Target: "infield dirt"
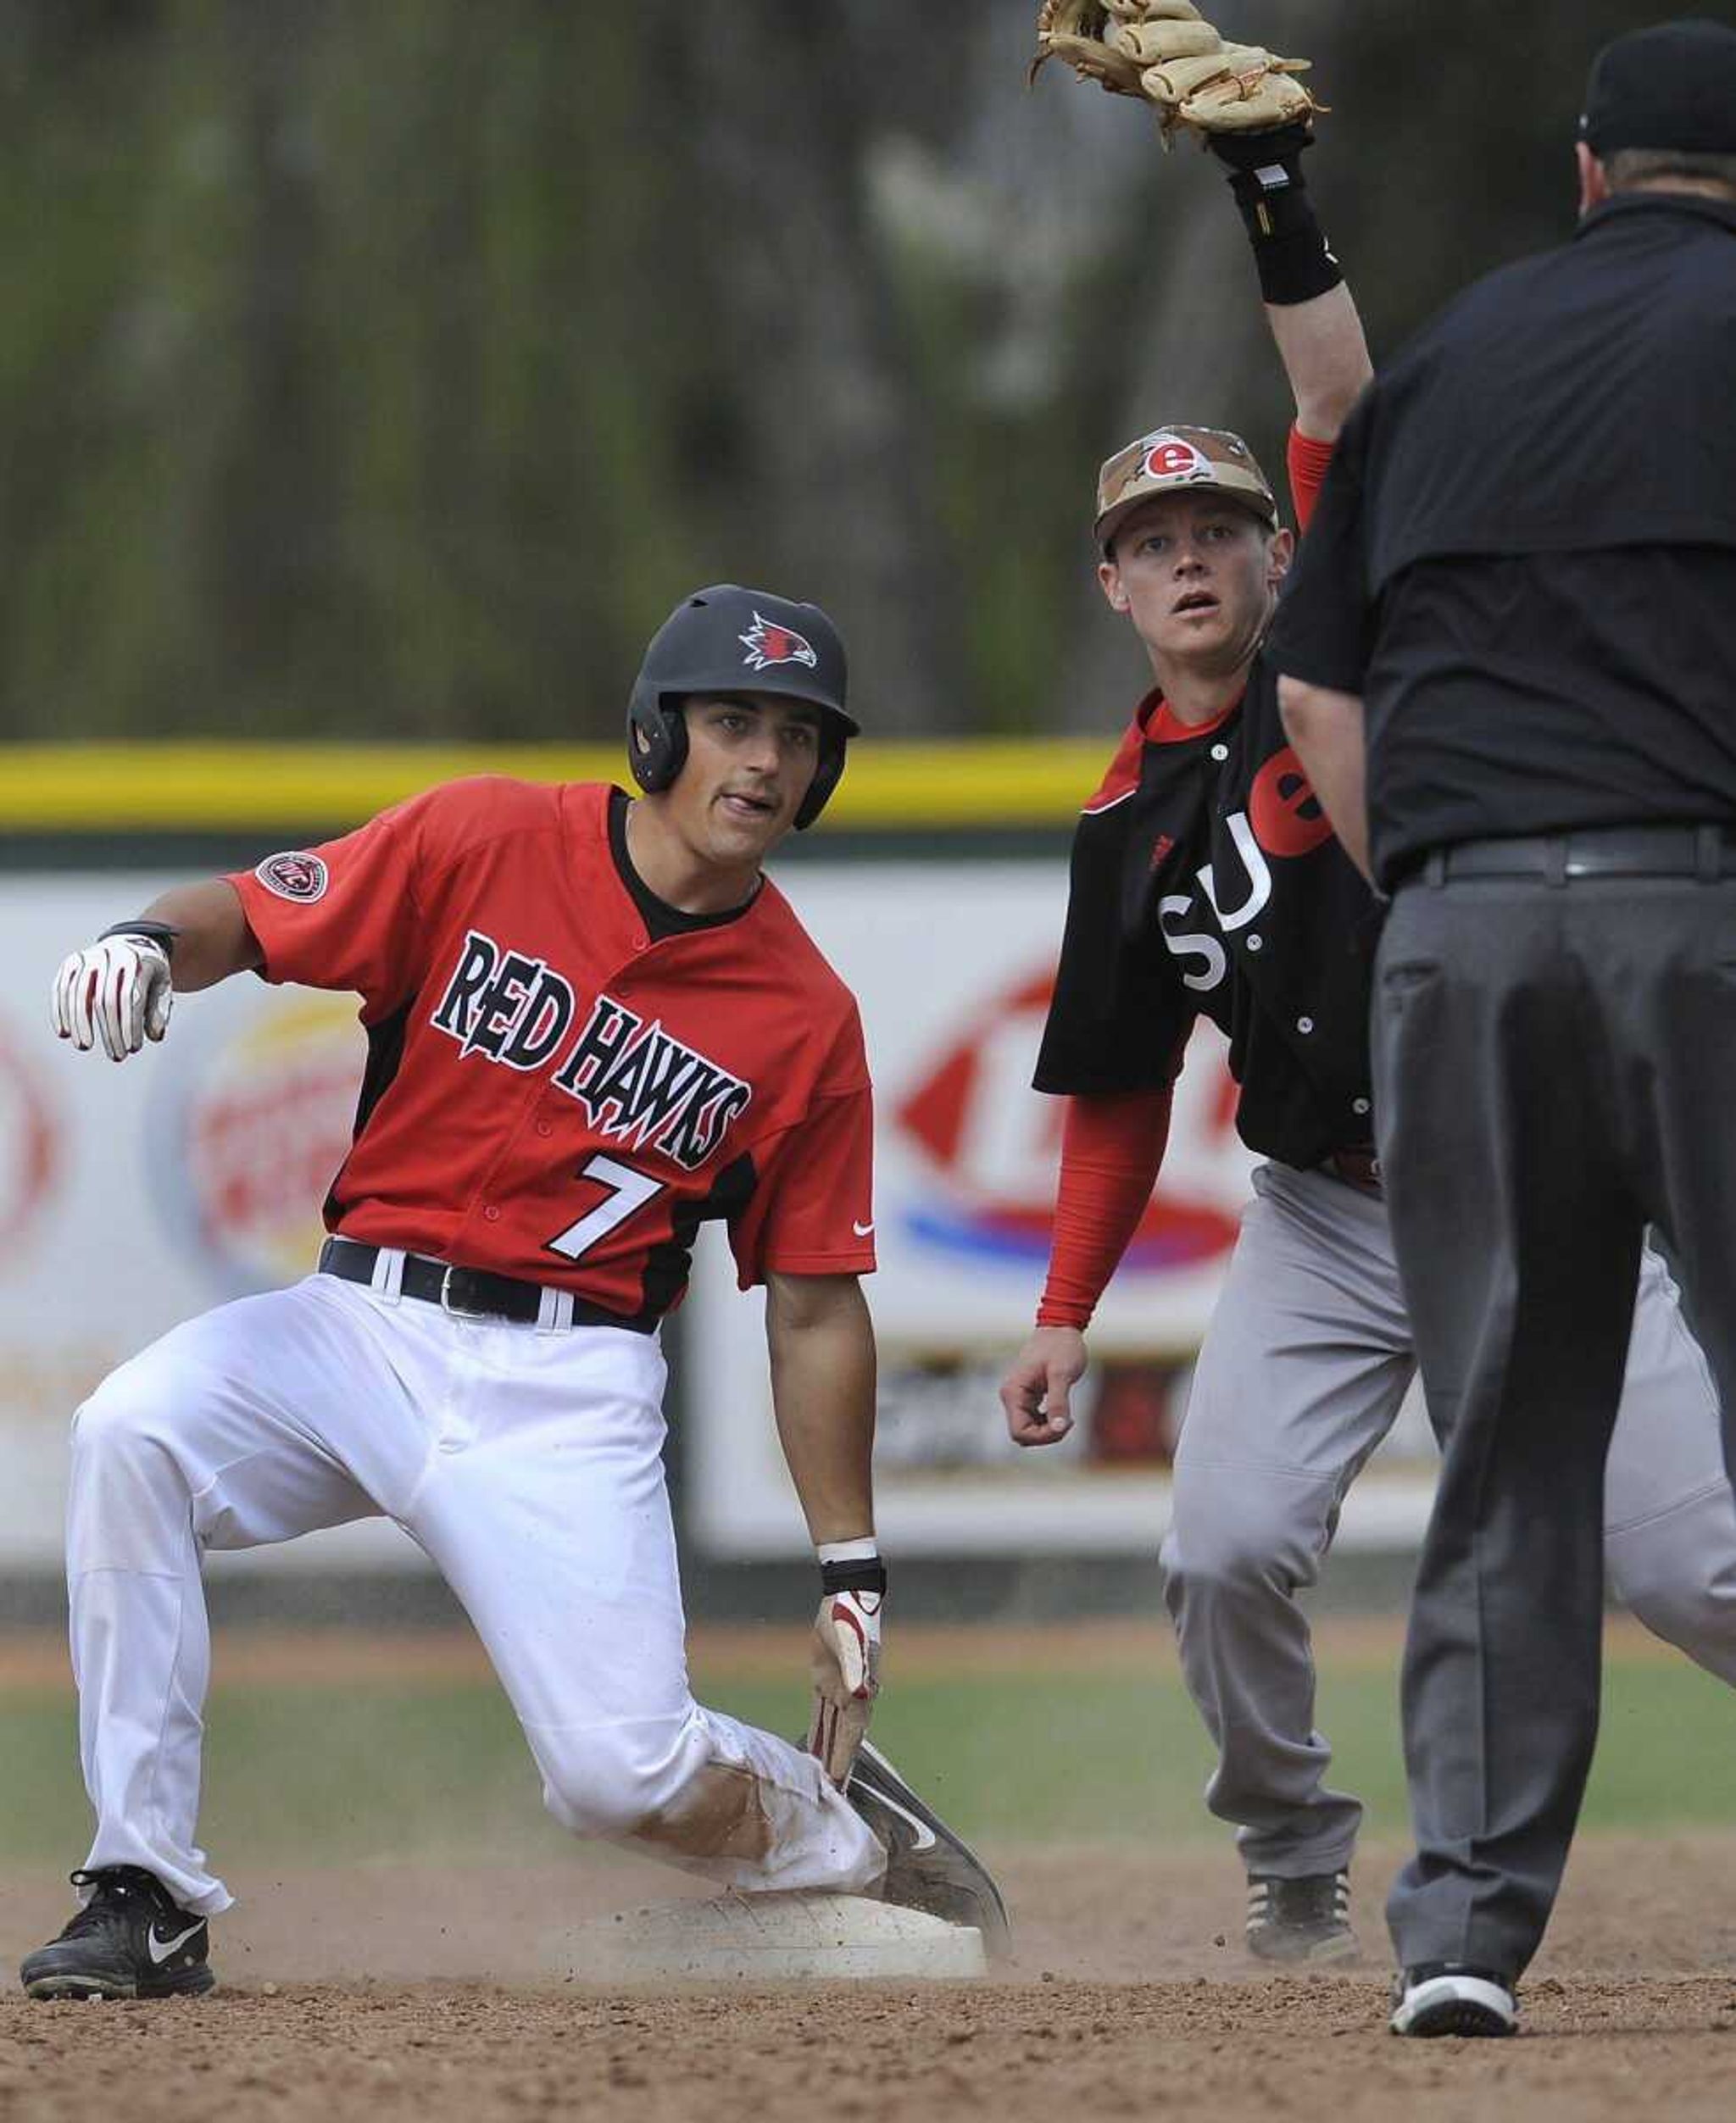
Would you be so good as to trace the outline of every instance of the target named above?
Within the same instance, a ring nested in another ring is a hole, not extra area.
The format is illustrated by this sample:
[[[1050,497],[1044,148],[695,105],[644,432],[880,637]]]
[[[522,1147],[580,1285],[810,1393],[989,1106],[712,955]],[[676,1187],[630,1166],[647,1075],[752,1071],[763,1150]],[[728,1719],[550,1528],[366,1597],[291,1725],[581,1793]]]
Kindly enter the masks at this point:
[[[1736,2098],[1736,1837],[1589,1840],[1577,1851],[1550,1946],[1524,1987],[1522,2036],[1511,2042],[1400,2043],[1384,2033],[1385,1959],[1378,1905],[1397,1848],[1372,1850],[1359,1869],[1358,1910],[1369,1959],[1332,1977],[1269,1977],[1244,1959],[1236,1930],[1240,1880],[1227,1851],[1082,1847],[1010,1853],[1000,1868],[1020,1925],[1020,1958],[1003,1978],[969,1985],[798,1985],[775,1990],[603,1991],[564,1980],[562,1928],[584,1916],[680,1894],[684,1884],[626,1861],[558,1870],[361,1869],[262,1879],[213,1935],[223,1987],[209,1999],[153,2004],[36,2006],[13,1993],[0,2003],[0,2115],[12,2123],[52,2123],[115,2110],[134,2122],[409,2117],[424,2123],[584,2115],[589,2123],[670,2123],[748,2116],[755,2123],[936,2123],[958,2114],[1010,2123],[1157,2115],[1251,2123],[1297,2113],[1340,2123],[1399,2118],[1540,2123],[1608,2118],[1728,2119]],[[4,1939],[35,1942],[64,1918],[65,1887],[48,1875],[10,1881],[0,1898]]]
[[[25,1850],[0,1887],[0,2123],[88,2123],[113,2111],[130,2123],[391,2123],[581,2116],[593,2123],[1080,2123],[1099,2117],[1210,2119],[1210,2123],[1694,2123],[1736,2113],[1736,1834],[1722,1829],[1582,1837],[1545,1951],[1524,1986],[1518,2040],[1402,2043],[1384,2032],[1388,1964],[1380,1905],[1402,1848],[1392,1837],[1367,1844],[1357,1867],[1355,1914],[1368,1958],[1327,1977],[1272,1977],[1246,1959],[1239,1941],[1241,1877],[1227,1837],[1204,1841],[1192,1806],[1180,1841],[1039,1841],[984,1842],[1014,1907],[1019,1958],[988,1981],[950,1985],[805,1985],[775,1990],[606,1990],[568,1981],[563,1940],[581,1920],[706,1891],[647,1865],[582,1850],[548,1832],[537,1855],[436,1861],[398,1853],[342,1867],[276,1839],[233,1867],[242,1903],[213,1928],[220,1989],[208,2000],[123,2005],[31,2004],[15,1992],[15,1957],[57,1931],[70,1909],[64,1871]],[[283,1631],[227,1637],[219,1670],[253,1687],[487,1678],[476,1646],[462,1634],[388,1639]],[[1023,1673],[1063,1653],[1071,1669],[1149,1673],[1168,1653],[1155,1624],[1071,1632],[907,1632],[901,1671]],[[798,1670],[799,1632],[705,1632],[707,1670],[743,1676]],[[49,1635],[0,1636],[0,1699],[50,1689],[67,1705],[64,1645]],[[1393,1624],[1335,1622],[1322,1632],[1337,1671],[1389,1671],[1397,1642]],[[1611,1637],[1627,1656],[1654,1656],[1625,1626]]]

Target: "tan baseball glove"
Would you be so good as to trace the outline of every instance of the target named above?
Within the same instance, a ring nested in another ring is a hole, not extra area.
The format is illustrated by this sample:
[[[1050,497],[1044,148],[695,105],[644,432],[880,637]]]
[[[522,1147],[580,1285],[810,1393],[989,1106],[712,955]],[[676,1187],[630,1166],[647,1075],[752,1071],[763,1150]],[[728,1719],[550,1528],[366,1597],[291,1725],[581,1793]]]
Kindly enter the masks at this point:
[[[1048,58],[1059,58],[1085,78],[1095,80],[1106,90],[1139,97],[1155,106],[1166,143],[1177,130],[1191,130],[1201,135],[1266,131],[1302,120],[1322,108],[1295,77],[1310,62],[1277,57],[1260,47],[1227,43],[1189,0],[1043,0],[1038,18],[1038,52],[1031,64],[1032,78]]]

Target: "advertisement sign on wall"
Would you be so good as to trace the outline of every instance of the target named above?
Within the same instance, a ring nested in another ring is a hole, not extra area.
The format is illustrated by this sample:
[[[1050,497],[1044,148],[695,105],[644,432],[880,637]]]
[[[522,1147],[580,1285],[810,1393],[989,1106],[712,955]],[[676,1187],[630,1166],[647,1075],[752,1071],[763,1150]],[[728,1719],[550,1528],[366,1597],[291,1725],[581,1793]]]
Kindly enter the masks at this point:
[[[168,1039],[123,1067],[55,1042],[47,1025],[53,973],[69,947],[155,898],[174,878],[142,873],[87,878],[0,878],[0,914],[13,976],[0,1003],[0,1444],[8,1473],[0,1487],[0,1569],[59,1567],[68,1426],[79,1401],[117,1364],[181,1320],[231,1298],[295,1279],[310,1267],[320,1239],[320,1203],[348,1146],[365,1048],[353,998],[270,987],[249,976],[177,1000]],[[248,1557],[217,1559],[217,1567],[393,1568],[420,1564],[420,1554],[394,1526],[365,1522]]]
[[[904,1552],[1104,1552],[1149,1548],[1165,1522],[1169,1459],[1185,1404],[1188,1370],[1233,1241],[1251,1161],[1233,1132],[1233,1096],[1216,1033],[1196,1036],[1180,1081],[1160,1185],[1091,1332],[1093,1363],[1076,1435],[1054,1451],[1021,1454],[1006,1442],[995,1391],[1001,1365],[1027,1330],[1047,1256],[1061,1110],[1028,1088],[1065,904],[1063,864],[976,861],[793,864],[784,886],[860,1002],[876,1086],[878,1272],[867,1287],[881,1341],[880,1484],[886,1537]],[[68,945],[150,901],[171,879],[146,874],[0,878],[11,978],[0,1001],[0,1568],[58,1566],[68,1420],[80,1399],[115,1364],[184,1317],[305,1273],[318,1250],[320,1202],[348,1146],[364,1050],[354,1000],[241,978],[178,1001],[169,1040],[123,1068],[55,1043],[46,1025],[49,982]],[[706,1548],[724,1558],[800,1553],[806,1540],[771,1427],[760,1300],[737,1294],[726,1248],[714,1231],[703,1239],[683,1330],[687,1521]],[[1343,1538],[1406,1538],[1418,1526],[1427,1477],[1421,1423],[1413,1419],[1350,1502]],[[397,1529],[376,1522],[222,1564],[394,1568],[420,1559]]]

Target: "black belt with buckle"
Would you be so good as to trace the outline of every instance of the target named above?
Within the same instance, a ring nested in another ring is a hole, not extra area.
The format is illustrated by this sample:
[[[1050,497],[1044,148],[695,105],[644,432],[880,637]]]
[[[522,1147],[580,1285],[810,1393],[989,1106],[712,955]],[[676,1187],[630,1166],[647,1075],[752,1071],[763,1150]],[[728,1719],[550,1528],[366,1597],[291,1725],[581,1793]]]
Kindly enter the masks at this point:
[[[406,1252],[398,1289],[403,1296],[439,1304],[449,1315],[470,1318],[497,1318],[520,1324],[536,1325],[542,1315],[544,1286],[488,1271],[470,1269]],[[318,1261],[319,1270],[355,1283],[371,1286],[381,1248],[339,1237],[326,1240]],[[576,1296],[573,1298],[572,1325],[607,1325],[642,1333],[653,1332],[655,1324],[615,1314]]]
[[[1480,840],[1433,850],[1411,868],[1431,885],[1471,877],[1533,878],[1554,884],[1589,877],[1685,877],[1711,882],[1736,875],[1736,825],[1707,823],[1639,825],[1581,829],[1542,836]]]
[[[1371,1148],[1344,1148],[1332,1152],[1327,1160],[1327,1166],[1339,1179],[1367,1191],[1379,1192],[1382,1189],[1382,1173],[1378,1155]]]

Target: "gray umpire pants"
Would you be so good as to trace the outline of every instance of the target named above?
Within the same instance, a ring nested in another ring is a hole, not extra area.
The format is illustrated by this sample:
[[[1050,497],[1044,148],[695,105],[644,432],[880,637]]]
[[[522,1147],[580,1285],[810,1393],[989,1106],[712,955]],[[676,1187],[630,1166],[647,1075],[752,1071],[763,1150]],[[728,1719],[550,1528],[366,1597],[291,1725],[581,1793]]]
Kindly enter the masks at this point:
[[[1560,1881],[1591,1759],[1599,1715],[1605,1464],[1622,1386],[1644,1226],[1663,1234],[1721,1395],[1726,1466],[1736,1464],[1736,878],[1461,878],[1413,879],[1396,894],[1377,959],[1373,1025],[1376,1099],[1389,1215],[1444,1470],[1421,1559],[1404,1669],[1403,1714],[1416,1852],[1394,1886],[1387,1912],[1400,1966],[1445,1959],[1517,1976],[1540,1943]]]
[[[1293,1879],[1349,1866],[1364,1809],[1357,1798],[1326,1783],[1332,1748],[1316,1723],[1316,1675],[1308,1622],[1299,1596],[1316,1582],[1349,1487],[1392,1426],[1417,1368],[1386,1208],[1379,1196],[1324,1171],[1269,1163],[1255,1170],[1254,1192],[1198,1361],[1176,1460],[1172,1520],[1161,1553],[1186,1683],[1218,1748],[1206,1803],[1237,1827],[1239,1852],[1249,1872]],[[1609,1451],[1604,1531],[1606,1565],[1621,1596],[1645,1626],[1727,1682],[1736,1686],[1736,1499],[1725,1473],[1717,1398],[1665,1262],[1649,1248],[1643,1256],[1619,1419]]]

